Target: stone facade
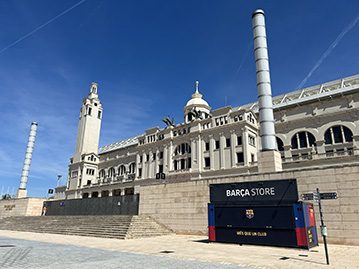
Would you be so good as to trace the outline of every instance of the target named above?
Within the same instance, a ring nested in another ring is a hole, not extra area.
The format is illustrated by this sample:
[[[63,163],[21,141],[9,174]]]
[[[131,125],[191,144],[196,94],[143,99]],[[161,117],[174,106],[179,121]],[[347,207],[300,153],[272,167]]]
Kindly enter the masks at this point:
[[[0,202],[0,218],[10,217],[15,216],[41,216],[42,211],[43,203],[47,199],[35,198],[18,198],[20,199],[2,200]]]
[[[149,214],[178,232],[191,233],[205,233],[207,225],[208,184],[217,183],[296,178],[299,184],[299,192],[313,192],[317,187],[324,192],[338,192],[340,199],[333,201],[326,201],[324,207],[327,225],[331,233],[330,242],[354,244],[359,244],[359,233],[353,222],[358,220],[358,199],[355,195],[358,189],[356,177],[359,168],[359,120],[359,74],[279,96],[273,98],[273,104],[277,145],[277,151],[261,152],[260,145],[257,102],[233,108],[229,106],[212,110],[199,92],[197,82],[195,92],[184,108],[184,122],[176,125],[168,118],[162,119],[168,126],[164,128],[154,127],[149,129],[142,135],[102,147],[98,152],[94,147],[88,148],[80,144],[94,143],[86,140],[86,133],[91,133],[91,137],[99,138],[101,117],[93,121],[84,121],[86,106],[100,103],[97,93],[90,92],[89,97],[84,99],[80,120],[78,138],[74,157],[69,166],[68,182],[65,193],[67,198],[85,198],[121,195],[140,194],[140,214]],[[102,107],[98,105],[98,111],[102,111]]]
[[[207,234],[208,221],[207,214],[207,205],[209,202],[209,184],[253,181],[276,180],[295,178],[297,179],[299,197],[304,193],[314,192],[317,187],[322,192],[337,192],[339,199],[335,200],[322,200],[322,209],[325,223],[328,229],[328,233],[327,242],[332,243],[359,245],[359,228],[357,224],[359,220],[359,199],[357,195],[359,184],[357,177],[359,170],[359,163],[351,165],[336,165],[325,167],[320,167],[293,169],[287,171],[268,173],[255,173],[247,175],[231,176],[223,176],[210,179],[180,182],[165,183],[149,186],[142,186],[139,212],[140,214],[149,215],[178,233],[191,234]],[[318,233],[320,235],[320,221],[318,204],[314,203]],[[355,158],[359,161],[359,155]],[[317,239],[322,240],[321,235]]]

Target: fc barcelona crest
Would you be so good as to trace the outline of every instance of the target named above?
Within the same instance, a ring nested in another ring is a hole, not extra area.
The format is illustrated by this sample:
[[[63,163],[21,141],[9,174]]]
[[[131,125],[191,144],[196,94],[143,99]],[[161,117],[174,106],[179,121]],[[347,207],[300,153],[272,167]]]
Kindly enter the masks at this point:
[[[246,216],[249,220],[250,219],[254,217],[254,213],[253,209],[247,209],[246,212]]]

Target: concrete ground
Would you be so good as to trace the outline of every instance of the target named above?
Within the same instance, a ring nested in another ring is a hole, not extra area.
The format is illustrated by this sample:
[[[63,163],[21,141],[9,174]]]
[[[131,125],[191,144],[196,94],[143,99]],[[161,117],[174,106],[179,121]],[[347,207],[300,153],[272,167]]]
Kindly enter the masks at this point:
[[[56,253],[58,259],[76,253],[76,257],[88,254],[93,250],[101,251],[106,250],[113,250],[110,255],[104,254],[100,255],[96,252],[97,261],[93,257],[91,265],[102,266],[109,268],[234,268],[238,267],[257,268],[359,268],[359,246],[328,245],[330,265],[326,264],[325,250],[323,244],[310,250],[262,246],[245,245],[218,243],[207,243],[207,237],[188,235],[172,235],[148,238],[125,240],[63,235],[21,232],[0,230],[0,266],[5,268],[18,268],[5,263],[1,266],[1,262],[10,256],[11,240],[16,244],[24,244],[28,246],[36,246],[36,242],[45,242],[58,245],[67,246]],[[57,266],[43,267],[37,266],[37,268],[75,268],[74,263],[68,265],[58,262]],[[113,260],[114,256],[121,253],[127,255],[140,254],[142,255],[130,257],[119,256],[118,260]],[[78,260],[76,268],[88,268],[89,263],[84,267],[78,267],[82,262]],[[130,260],[133,267],[123,266]],[[74,246],[81,247],[81,249],[73,248]],[[22,252],[26,253],[26,246]],[[36,268],[30,267],[25,265],[26,268]],[[22,240],[31,240],[26,242]]]

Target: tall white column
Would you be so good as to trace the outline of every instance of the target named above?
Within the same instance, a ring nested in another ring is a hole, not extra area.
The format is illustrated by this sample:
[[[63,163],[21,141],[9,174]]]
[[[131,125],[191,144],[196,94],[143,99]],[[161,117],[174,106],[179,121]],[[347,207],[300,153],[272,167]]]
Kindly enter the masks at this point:
[[[166,144],[164,145],[163,158],[163,171],[164,173],[168,173],[169,169],[168,164],[168,145]]]
[[[263,10],[257,10],[252,14],[253,34],[254,47],[257,79],[258,99],[260,127],[260,135],[262,143],[262,151],[273,151],[276,149],[273,110],[271,86],[269,66],[267,43],[265,23],[264,12]]]
[[[24,162],[20,181],[20,185],[16,195],[17,199],[18,198],[26,197],[27,193],[26,189],[29,172],[30,167],[31,163],[35,140],[36,136],[37,128],[37,124],[36,122],[32,122],[30,129],[30,133],[29,135],[27,147],[25,155],[25,159]]]
[[[209,138],[210,152],[210,170],[214,170],[214,143],[215,143],[212,133],[210,136],[209,134]]]
[[[219,150],[220,160],[220,169],[224,169],[225,167],[224,149],[225,143],[226,143],[224,134],[222,131],[220,134],[219,132],[220,138],[220,146]]]
[[[197,138],[197,150],[196,148],[197,154],[197,160],[198,172],[201,172],[203,168],[203,161],[204,163],[203,154],[203,143],[201,137],[201,135],[198,135]]]
[[[230,147],[231,157],[231,167],[234,168],[236,167],[236,153],[235,149],[236,145],[236,135],[235,130],[231,130],[230,133],[230,139],[231,143]]]

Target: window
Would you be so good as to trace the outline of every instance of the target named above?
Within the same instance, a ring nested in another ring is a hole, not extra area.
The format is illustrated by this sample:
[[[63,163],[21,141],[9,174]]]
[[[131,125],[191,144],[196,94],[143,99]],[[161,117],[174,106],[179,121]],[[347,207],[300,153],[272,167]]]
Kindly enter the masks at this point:
[[[135,169],[136,167],[135,163],[131,163],[129,166],[129,174],[134,174],[135,173]]]
[[[163,165],[159,165],[158,173],[159,171],[159,173],[163,173]]]
[[[143,156],[141,154],[140,156],[140,162],[144,161],[143,160]]]
[[[242,145],[242,137],[241,136],[237,136],[237,145]]]
[[[253,154],[251,154],[251,162],[254,163],[255,161],[255,155]]]
[[[255,146],[255,137],[250,135],[248,135],[248,140],[249,138],[248,142],[250,145]]]
[[[204,158],[205,166],[206,167],[210,167],[210,157],[206,157]]]
[[[87,169],[86,172],[87,175],[94,175],[95,171],[94,169]]]
[[[161,152],[163,151],[159,152],[159,159],[163,159],[163,152]]]
[[[210,146],[209,142],[206,142],[205,145],[205,149],[206,151],[210,150]]]
[[[324,136],[325,140],[325,144],[337,144],[350,142],[354,139],[352,137],[353,135],[351,131],[351,130],[344,126],[332,126],[334,127],[330,127],[325,133]]]
[[[226,141],[226,147],[230,147],[231,142],[230,144],[230,138],[227,138]]]
[[[138,171],[138,176],[141,177],[142,177],[142,168],[139,168]]]
[[[118,170],[118,174],[122,176],[123,175],[126,173],[126,169],[124,165],[121,165]]]
[[[313,146],[311,145],[315,145],[315,140],[314,136],[310,133],[306,131],[302,131],[304,132],[299,132],[297,133],[293,136],[291,141],[292,149],[304,148],[308,148]]]
[[[90,106],[88,109],[88,115],[91,115],[92,109]]]
[[[190,145],[186,143],[181,143],[183,144],[178,145],[175,150],[175,156],[177,155],[181,155],[189,153],[191,153],[191,149]]]
[[[113,178],[115,175],[115,169],[112,167],[111,167],[108,172],[108,177]]]
[[[215,149],[219,149],[220,145],[220,141],[218,140],[216,141],[215,142]]]
[[[277,146],[277,150],[280,151],[284,151],[284,144],[282,140],[280,138],[276,137]]]
[[[98,111],[98,118],[101,119],[101,111]]]
[[[103,168],[101,171],[100,169],[99,176],[100,178],[104,178],[105,176],[105,172]]]
[[[149,159],[149,154],[147,154],[146,156],[146,160],[148,163]]]
[[[244,161],[244,156],[242,152],[241,153],[237,153],[237,163],[243,163]]]
[[[188,121],[191,121],[192,119],[192,114],[188,114]]]
[[[156,160],[156,153],[153,153],[153,160]]]

